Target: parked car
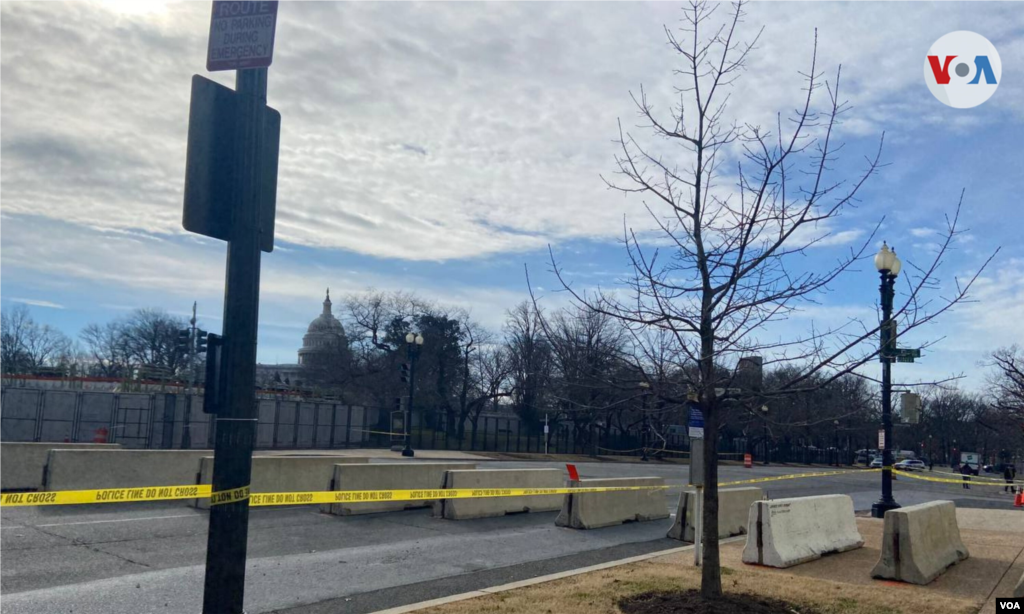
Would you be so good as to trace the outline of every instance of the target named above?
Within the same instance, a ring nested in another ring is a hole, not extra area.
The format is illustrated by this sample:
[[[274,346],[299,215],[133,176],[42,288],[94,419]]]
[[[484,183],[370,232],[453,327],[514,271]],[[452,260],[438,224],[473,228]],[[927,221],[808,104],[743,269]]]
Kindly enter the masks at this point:
[[[998,463],[994,465],[985,465],[983,468],[984,471],[988,473],[1002,474],[1007,466],[1013,466],[1009,463]]]
[[[925,463],[923,461],[915,459],[906,459],[895,464],[895,469],[906,471],[924,471],[926,467]]]
[[[875,457],[871,462],[869,466],[871,468],[882,468],[883,466],[883,459],[880,457]]]

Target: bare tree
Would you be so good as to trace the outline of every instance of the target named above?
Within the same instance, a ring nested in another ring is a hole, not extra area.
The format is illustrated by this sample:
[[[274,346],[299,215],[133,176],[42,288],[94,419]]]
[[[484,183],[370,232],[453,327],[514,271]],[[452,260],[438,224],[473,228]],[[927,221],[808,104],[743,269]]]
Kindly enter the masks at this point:
[[[88,325],[80,332],[79,336],[84,345],[90,361],[93,374],[100,377],[110,377],[115,378],[126,377],[131,363],[131,358],[122,321],[113,321],[102,325],[94,323]]]
[[[546,406],[545,396],[547,380],[550,373],[550,361],[551,351],[544,334],[540,313],[534,304],[524,301],[509,310],[505,330],[505,338],[509,353],[512,384],[512,407],[519,417],[529,425],[536,425],[538,416]]]
[[[490,405],[496,404],[499,399],[512,397],[510,378],[513,370],[508,348],[489,344],[472,355],[471,376],[473,383],[472,391],[468,394],[466,402],[463,408],[459,425],[459,442],[463,438],[464,421],[468,416],[471,426],[471,441],[476,441],[480,414]]]
[[[25,374],[32,373],[41,368],[65,365],[73,354],[73,344],[62,332],[47,325],[35,322],[26,306],[20,304],[0,314],[0,358],[3,366],[3,372],[11,374],[16,373]]]
[[[189,326],[184,318],[174,317],[159,309],[142,308],[134,311],[123,321],[122,333],[124,337],[123,342],[132,361],[136,366],[161,369],[170,377],[187,365],[187,352],[176,344],[178,332]]]
[[[1024,352],[1016,345],[998,349],[992,353],[992,365],[995,369],[995,373],[990,376],[989,382],[996,407],[1024,418]]]
[[[635,371],[630,370],[625,355],[629,338],[621,322],[603,313],[576,306],[558,310],[549,318],[534,304],[534,311],[550,350],[550,387],[556,421],[565,416],[573,425],[576,440],[594,444],[591,439],[601,428],[608,432],[615,422],[622,433],[642,422],[643,418],[630,410],[635,408],[639,380]]]
[[[863,259],[874,242],[874,231],[832,263],[799,258],[831,237],[835,220],[855,203],[860,188],[881,167],[881,141],[854,178],[836,177],[837,128],[847,108],[840,96],[840,70],[832,81],[824,81],[817,65],[816,34],[799,106],[788,118],[779,114],[770,130],[751,123],[729,123],[726,117],[730,86],[740,74],[760,35],[739,43],[737,31],[744,13],[739,4],[721,25],[714,24],[716,6],[697,1],[685,9],[681,36],[665,28],[669,46],[680,56],[678,104],[666,114],[656,110],[643,88],[633,96],[643,128],[653,133],[653,142],[646,146],[619,124],[617,178],[606,183],[620,192],[642,196],[658,239],[648,243],[640,232],[624,227],[624,241],[632,270],[622,293],[576,291],[560,270],[552,252],[552,267],[562,284],[579,304],[626,322],[638,349],[638,369],[645,369],[647,358],[661,351],[673,369],[676,394],[693,394],[705,417],[705,431],[702,596],[712,599],[722,595],[718,541],[718,464],[715,444],[730,409],[755,397],[752,390],[730,393],[735,365],[745,355],[763,355],[767,365],[796,365],[794,376],[764,394],[792,394],[819,387],[859,368],[878,354],[879,323],[855,320],[788,338],[771,339],[766,328],[816,299],[842,274]],[[937,271],[958,229],[953,215],[933,261],[921,267],[908,263],[906,300],[893,311],[903,334],[933,319],[963,299],[977,275],[933,298],[924,294],[938,287]],[[669,339],[668,351],[650,342]],[[679,158],[663,152],[678,146]],[[671,399],[670,390],[657,393]]]
[[[190,326],[184,318],[172,316],[159,309],[140,308],[125,316],[104,324],[88,324],[79,334],[89,360],[92,372],[100,377],[130,377],[137,371],[148,376],[160,374],[165,377],[187,376],[188,360],[187,350],[177,345],[178,333]]]

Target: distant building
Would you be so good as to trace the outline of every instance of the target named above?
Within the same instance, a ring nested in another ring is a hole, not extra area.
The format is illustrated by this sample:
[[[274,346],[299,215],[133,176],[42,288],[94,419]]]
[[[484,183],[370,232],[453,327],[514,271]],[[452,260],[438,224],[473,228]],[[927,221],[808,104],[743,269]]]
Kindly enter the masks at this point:
[[[341,323],[332,313],[332,303],[330,299],[328,289],[323,305],[323,312],[309,324],[307,331],[303,338],[303,346],[298,352],[299,366],[313,369],[326,367],[335,362],[340,354],[346,351],[348,344],[344,329]]]
[[[309,325],[302,341],[302,347],[298,351],[298,362],[282,364],[257,364],[257,385],[266,388],[282,387],[302,387],[323,379],[333,367],[340,364],[346,358],[348,350],[348,342],[342,323],[332,314],[332,305],[328,288],[323,305],[323,311]]]

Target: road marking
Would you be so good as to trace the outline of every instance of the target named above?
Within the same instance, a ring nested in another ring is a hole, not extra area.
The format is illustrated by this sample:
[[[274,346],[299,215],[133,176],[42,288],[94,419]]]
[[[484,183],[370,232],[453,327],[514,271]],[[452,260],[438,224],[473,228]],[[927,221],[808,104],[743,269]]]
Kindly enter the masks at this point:
[[[38,527],[44,528],[51,527],[96,524],[105,523],[126,522],[182,518],[205,517],[201,514],[187,514],[183,515],[173,515],[153,517],[118,519],[88,521],[84,521],[61,523],[56,523],[33,525],[26,525],[27,528]]]
[[[0,530],[14,529],[25,528],[24,526],[3,526],[5,527],[0,527]]]

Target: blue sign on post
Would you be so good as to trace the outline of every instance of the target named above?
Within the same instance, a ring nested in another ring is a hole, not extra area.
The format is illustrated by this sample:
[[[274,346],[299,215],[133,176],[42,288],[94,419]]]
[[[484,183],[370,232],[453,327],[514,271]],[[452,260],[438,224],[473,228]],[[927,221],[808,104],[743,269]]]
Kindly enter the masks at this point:
[[[691,404],[689,408],[688,425],[688,434],[691,439],[703,439],[704,433],[704,420],[703,413],[697,405]]]
[[[693,427],[704,427],[704,420],[702,411],[696,407],[690,407],[689,413],[688,426]]]

